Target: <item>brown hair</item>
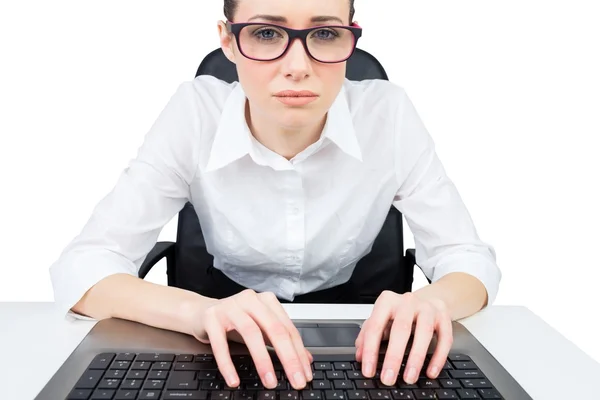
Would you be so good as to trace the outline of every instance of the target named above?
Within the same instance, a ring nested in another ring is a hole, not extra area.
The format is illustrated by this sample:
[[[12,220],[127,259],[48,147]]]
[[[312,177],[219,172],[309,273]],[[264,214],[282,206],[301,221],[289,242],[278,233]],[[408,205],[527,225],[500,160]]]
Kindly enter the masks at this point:
[[[224,14],[228,21],[232,21],[235,13],[237,9],[238,3],[239,0],[224,0]],[[351,24],[354,17],[355,10],[354,5],[354,0],[349,0],[350,6],[350,13],[349,20]]]

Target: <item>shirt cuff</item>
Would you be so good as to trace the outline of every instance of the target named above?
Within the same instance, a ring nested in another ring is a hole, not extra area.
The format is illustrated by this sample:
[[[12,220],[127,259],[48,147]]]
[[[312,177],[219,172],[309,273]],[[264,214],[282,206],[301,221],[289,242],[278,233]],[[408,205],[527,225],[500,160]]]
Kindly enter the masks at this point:
[[[463,272],[475,277],[483,284],[487,292],[488,299],[487,304],[483,309],[492,305],[495,301],[499,290],[499,286],[502,276],[501,271],[495,262],[482,255],[474,253],[454,253],[446,256],[440,264],[433,269],[433,276],[431,279],[432,283],[440,279],[447,274],[455,272]]]
[[[128,260],[124,263],[123,257],[115,253],[109,251],[97,252],[93,251],[85,254],[80,253],[76,255],[70,260],[62,260],[50,269],[50,276],[54,291],[54,299],[60,313],[62,315],[69,319],[96,320],[96,319],[76,313],[70,309],[85,295],[90,288],[103,279],[111,275],[121,273],[129,274],[137,277],[134,264],[128,265]]]

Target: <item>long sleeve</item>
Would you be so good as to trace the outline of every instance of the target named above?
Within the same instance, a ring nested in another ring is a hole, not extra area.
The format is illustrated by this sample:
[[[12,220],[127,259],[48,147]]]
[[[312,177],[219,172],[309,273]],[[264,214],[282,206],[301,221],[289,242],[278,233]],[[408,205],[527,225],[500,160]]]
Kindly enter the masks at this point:
[[[430,280],[434,282],[450,272],[464,272],[478,278],[486,288],[488,296],[488,306],[493,303],[497,295],[502,274],[496,263],[496,252],[492,246],[480,240],[471,217],[455,186],[448,176],[436,152],[434,142],[422,122],[406,92],[402,89],[395,128],[395,150],[396,174],[400,187],[396,194],[394,206],[402,212],[414,236],[415,244],[416,262]]]
[[[198,147],[201,125],[192,82],[184,82],[179,86],[146,135],[137,155],[124,170],[113,188],[95,207],[91,216],[79,234],[68,244],[59,257],[50,267],[50,276],[56,301],[65,313],[75,317],[81,317],[70,310],[92,286],[105,277],[119,272],[136,276],[141,264],[154,245],[162,228],[181,210],[190,196],[189,185],[195,175],[198,156]]]

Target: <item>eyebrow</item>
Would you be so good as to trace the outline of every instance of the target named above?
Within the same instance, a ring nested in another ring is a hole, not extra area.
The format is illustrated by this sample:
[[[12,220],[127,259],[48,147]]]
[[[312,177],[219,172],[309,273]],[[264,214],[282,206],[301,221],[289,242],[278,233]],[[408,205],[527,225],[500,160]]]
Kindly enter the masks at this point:
[[[288,22],[287,18],[280,16],[260,14],[252,17],[247,22],[257,19],[261,19],[266,20],[271,22],[284,23]],[[310,21],[313,23],[320,23],[332,21],[336,21],[343,25],[344,23],[340,18],[333,16],[316,16],[312,17]]]

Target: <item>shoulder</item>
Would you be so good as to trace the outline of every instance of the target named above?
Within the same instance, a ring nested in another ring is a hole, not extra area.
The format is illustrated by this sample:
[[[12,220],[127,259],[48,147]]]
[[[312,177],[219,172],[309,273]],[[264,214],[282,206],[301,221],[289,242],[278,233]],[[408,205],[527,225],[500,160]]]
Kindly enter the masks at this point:
[[[210,75],[200,75],[191,80],[185,81],[179,86],[178,91],[202,107],[207,107],[212,114],[216,111],[221,111],[229,96],[240,82],[236,82],[230,83],[219,79]]]
[[[355,112],[365,111],[378,114],[380,112],[384,113],[397,109],[404,99],[406,95],[404,88],[396,83],[387,80],[375,79],[371,79],[356,81],[345,79],[343,86],[346,96],[350,111]]]

